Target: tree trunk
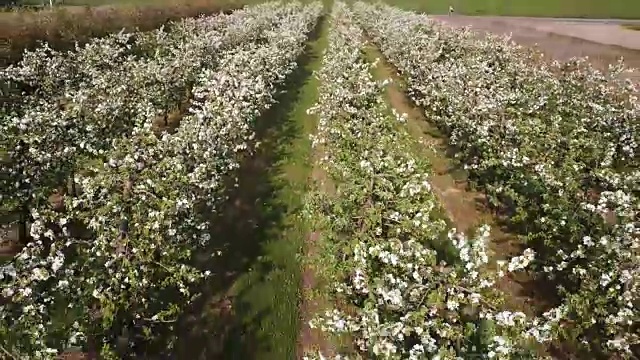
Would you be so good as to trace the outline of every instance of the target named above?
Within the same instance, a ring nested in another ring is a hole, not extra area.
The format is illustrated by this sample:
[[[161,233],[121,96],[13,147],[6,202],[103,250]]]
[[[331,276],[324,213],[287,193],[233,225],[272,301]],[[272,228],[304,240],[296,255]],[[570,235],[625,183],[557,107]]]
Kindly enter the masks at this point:
[[[27,203],[24,203],[20,211],[19,227],[18,232],[18,239],[20,244],[26,245],[28,241],[28,235],[29,233],[27,224],[29,217],[29,208]]]
[[[77,197],[77,192],[75,180],[75,172],[73,169],[71,172],[70,178],[71,184],[71,194],[73,197]]]

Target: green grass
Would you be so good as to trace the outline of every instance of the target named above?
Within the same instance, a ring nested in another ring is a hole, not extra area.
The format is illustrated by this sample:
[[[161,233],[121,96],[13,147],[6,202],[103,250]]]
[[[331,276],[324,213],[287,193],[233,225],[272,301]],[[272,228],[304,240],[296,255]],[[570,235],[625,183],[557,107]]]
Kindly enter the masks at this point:
[[[261,143],[257,153],[240,170],[237,200],[232,198],[232,210],[223,213],[236,213],[229,217],[219,233],[230,245],[226,265],[214,272],[218,274],[231,273],[229,284],[212,290],[211,303],[225,297],[231,299],[233,313],[231,318],[208,321],[222,325],[223,329],[212,331],[201,340],[205,342],[219,341],[219,358],[232,359],[295,359],[298,348],[298,337],[301,329],[299,309],[302,295],[301,285],[303,244],[310,231],[301,212],[311,170],[310,164],[311,146],[308,134],[314,132],[315,120],[305,112],[318,99],[317,80],[311,75],[320,67],[322,52],[326,42],[326,24],[317,28],[308,44],[306,53],[299,60],[299,69],[289,76],[288,91],[277,98],[277,104],[257,121],[257,135]],[[205,353],[191,341],[183,347],[182,355],[192,358]]]
[[[430,13],[436,13],[443,14],[448,12],[448,7],[452,5],[456,13],[467,15],[498,15],[521,16],[548,17],[606,18],[640,19],[640,1],[634,0],[385,0],[387,3],[408,9]]]
[[[298,310],[300,298],[301,265],[298,260],[308,230],[301,216],[302,198],[307,189],[307,181],[310,171],[309,165],[310,143],[307,135],[312,131],[305,111],[317,100],[317,84],[311,73],[320,66],[320,58],[322,43],[322,37],[311,45],[311,54],[302,71],[303,85],[301,89],[291,89],[297,99],[291,99],[295,104],[289,113],[282,114],[292,127],[296,135],[289,144],[280,144],[288,148],[287,155],[277,167],[276,180],[284,185],[276,196],[285,212],[279,226],[268,232],[268,239],[264,247],[264,254],[246,275],[235,286],[242,294],[239,300],[245,307],[245,320],[260,319],[253,323],[255,338],[259,343],[255,358],[266,359],[295,359],[297,341],[300,328]],[[239,350],[232,346],[225,350],[231,356]],[[236,346],[246,346],[243,342]],[[277,137],[282,134],[272,134]],[[261,311],[264,315],[259,318]]]
[[[305,112],[317,99],[317,82],[312,72],[320,67],[322,51],[326,42],[326,21],[310,35],[305,52],[298,60],[298,69],[289,75],[285,91],[276,97],[276,104],[256,120],[256,139],[261,143],[254,155],[246,158],[238,172],[238,187],[230,191],[229,199],[212,222],[212,250],[223,247],[223,256],[207,264],[207,269],[215,274],[204,288],[202,297],[184,317],[185,321],[178,331],[179,337],[174,355],[178,359],[295,359],[298,349],[298,339],[301,327],[299,310],[302,298],[302,259],[304,242],[309,232],[309,227],[302,215],[303,199],[308,187],[311,170],[310,164],[311,148],[308,134],[312,132],[316,121]]]

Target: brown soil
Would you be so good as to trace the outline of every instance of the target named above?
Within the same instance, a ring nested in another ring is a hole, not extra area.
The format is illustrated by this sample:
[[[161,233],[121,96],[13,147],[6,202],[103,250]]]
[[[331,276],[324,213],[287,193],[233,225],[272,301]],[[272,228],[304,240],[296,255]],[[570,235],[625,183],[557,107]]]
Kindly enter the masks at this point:
[[[309,325],[310,320],[325,309],[329,307],[329,302],[324,295],[323,291],[315,291],[324,286],[319,284],[321,281],[321,269],[316,268],[312,262],[303,261],[302,286],[302,301],[300,306],[301,324],[302,325],[299,337],[298,359],[302,359],[308,353],[316,353],[319,351],[326,357],[331,358],[335,357],[338,353],[336,345],[328,335],[319,329],[312,329]],[[329,180],[326,173],[316,165],[311,172],[310,183],[316,183],[325,192],[329,194],[334,194],[335,190],[333,185]],[[320,246],[318,242],[321,238],[321,234],[317,231],[313,231],[305,239],[304,249],[305,259],[317,259]],[[312,158],[314,165],[323,155],[323,150],[319,147],[316,148]]]
[[[326,302],[313,292],[317,289],[318,281],[316,274],[316,270],[311,266],[305,263],[302,276],[302,302],[300,307],[301,321],[302,326],[299,337],[298,352],[297,358],[302,360],[305,354],[319,351],[326,357],[333,358],[337,353],[335,347],[327,337],[325,333],[318,329],[312,329],[309,325],[309,321],[326,307]],[[313,232],[306,238],[305,251],[306,258],[313,258],[317,256],[317,242],[320,238],[319,232]]]
[[[7,229],[0,229],[0,261],[4,258],[11,258],[15,256],[20,251],[22,247],[19,243],[17,239],[18,238],[17,231],[17,226],[12,226]]]
[[[182,118],[187,115],[188,105],[191,103],[188,101],[184,101],[180,108],[170,111],[164,116],[158,116],[153,120],[152,124],[154,133],[158,136],[161,136],[161,133],[165,131],[172,134],[176,132],[180,125]]]

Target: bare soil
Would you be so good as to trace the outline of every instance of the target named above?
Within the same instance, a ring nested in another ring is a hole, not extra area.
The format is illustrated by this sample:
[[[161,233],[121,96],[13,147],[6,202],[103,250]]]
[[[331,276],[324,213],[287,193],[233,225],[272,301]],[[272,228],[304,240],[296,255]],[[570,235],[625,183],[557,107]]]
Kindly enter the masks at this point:
[[[299,338],[298,359],[303,359],[306,354],[321,352],[324,357],[333,358],[338,354],[337,345],[330,336],[319,329],[312,329],[309,323],[315,316],[321,313],[332,305],[326,294],[326,284],[321,284],[323,273],[322,265],[306,260],[303,264],[302,283],[302,298],[300,311],[301,319],[301,328]],[[311,183],[317,183],[321,190],[330,195],[335,195],[335,186],[321,167],[317,165],[319,160],[325,153],[321,145],[314,150],[312,159],[315,165],[312,169],[309,181]],[[306,259],[318,259],[321,244],[322,234],[318,231],[313,231],[305,238],[304,253]],[[312,122],[317,123],[317,119]]]
[[[319,314],[328,306],[327,301],[314,294],[314,290],[318,287],[317,269],[308,264],[304,265],[302,277],[302,299],[300,311],[302,328],[300,332],[299,339],[297,359],[303,359],[306,354],[320,352],[323,356],[331,358],[337,355],[337,351],[335,345],[331,341],[326,334],[319,329],[314,329],[310,327],[309,323],[315,315]],[[305,250],[305,257],[310,258],[317,256],[317,242],[320,238],[320,233],[316,232],[312,232],[306,239]]]

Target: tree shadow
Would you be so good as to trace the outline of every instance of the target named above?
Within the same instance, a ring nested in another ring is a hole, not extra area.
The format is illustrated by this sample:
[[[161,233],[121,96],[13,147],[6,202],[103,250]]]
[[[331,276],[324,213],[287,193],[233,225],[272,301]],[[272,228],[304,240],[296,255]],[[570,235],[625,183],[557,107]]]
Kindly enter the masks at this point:
[[[302,134],[301,125],[291,120],[291,115],[301,97],[301,90],[313,75],[308,65],[320,55],[313,51],[311,44],[320,37],[322,16],[309,36],[305,50],[297,59],[297,68],[288,76],[283,92],[276,96],[275,104],[255,121],[256,139],[260,144],[253,155],[245,159],[237,173],[238,187],[231,186],[227,199],[212,222],[211,247],[197,257],[203,270],[210,270],[212,275],[198,291],[202,293],[176,325],[175,331],[177,338],[173,351],[145,349],[143,359],[246,359],[257,358],[256,354],[274,351],[266,333],[260,328],[267,317],[272,316],[274,299],[256,299],[257,296],[272,296],[277,299],[279,289],[273,289],[273,277],[284,267],[293,266],[291,258],[275,258],[267,253],[267,247],[275,240],[279,240],[291,225],[287,221],[287,214],[298,214],[302,209],[291,205],[287,199],[287,183],[281,163],[292,156],[292,142]],[[212,257],[219,251],[222,255]],[[254,300],[265,300],[256,304]],[[266,289],[256,291],[260,286]]]

